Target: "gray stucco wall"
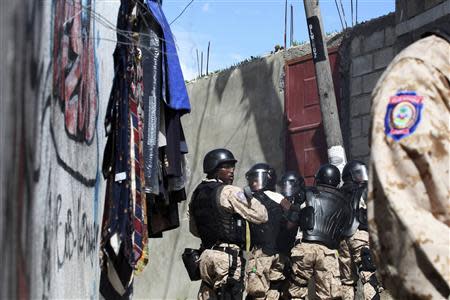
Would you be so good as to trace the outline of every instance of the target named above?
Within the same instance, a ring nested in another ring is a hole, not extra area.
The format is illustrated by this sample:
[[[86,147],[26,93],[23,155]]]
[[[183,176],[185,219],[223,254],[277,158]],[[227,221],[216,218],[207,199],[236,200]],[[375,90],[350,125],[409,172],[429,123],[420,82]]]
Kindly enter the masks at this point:
[[[98,13],[112,24],[116,23],[119,1],[72,1],[47,0],[41,1],[2,2],[1,48],[3,53],[1,77],[1,164],[0,233],[2,253],[1,258],[0,299],[28,298],[33,299],[97,299],[99,295],[99,235],[103,212],[104,182],[100,174],[102,154],[105,143],[103,121],[114,74],[112,56],[115,46],[114,24],[111,28],[105,26],[105,21],[99,22],[96,15],[86,13],[90,10]],[[53,52],[54,45],[73,47],[78,61],[63,58],[64,50]],[[56,10],[56,5],[77,5],[75,10]],[[82,16],[86,22],[82,25],[70,27],[71,23],[80,21]],[[72,31],[62,35],[64,22]],[[86,5],[81,13],[77,13],[82,5]],[[60,32],[59,38],[55,38],[55,30]],[[55,71],[60,67],[64,68],[62,72]],[[72,89],[79,83],[79,88]]]

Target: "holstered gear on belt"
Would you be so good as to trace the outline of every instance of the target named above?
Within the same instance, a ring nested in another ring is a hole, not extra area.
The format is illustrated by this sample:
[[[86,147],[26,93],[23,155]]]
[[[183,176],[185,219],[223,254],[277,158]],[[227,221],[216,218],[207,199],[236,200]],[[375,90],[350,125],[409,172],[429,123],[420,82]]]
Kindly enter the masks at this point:
[[[314,210],[313,218],[314,222],[306,225],[313,225],[311,230],[311,226],[307,226],[306,229],[302,229],[303,233],[302,241],[315,242],[321,243],[331,249],[337,249],[341,240],[343,239],[343,233],[345,226],[349,223],[349,219],[351,215],[351,211],[350,207],[340,191],[336,188],[324,185],[318,185],[318,186],[307,191],[306,199],[307,207],[312,207]]]
[[[213,246],[211,249],[213,250],[226,252],[232,257],[230,266],[229,266],[227,282],[219,288],[215,290],[219,300],[241,300],[244,288],[243,280],[245,273],[245,260],[243,257],[243,252],[234,248],[218,246]],[[235,273],[237,270],[237,264],[239,257],[241,260],[241,270],[240,279],[237,281],[234,277]]]
[[[191,281],[196,281],[201,279],[200,274],[199,263],[199,259],[201,254],[201,250],[188,248],[185,248],[185,249],[182,255],[182,259],[189,276]]]
[[[251,241],[251,245],[253,249],[253,247],[260,248],[267,255],[273,255],[278,252],[278,247],[277,243],[281,225],[283,214],[282,209],[280,205],[274,201],[262,191],[254,193],[254,197],[264,205],[267,210],[268,214],[268,220],[266,223],[258,224],[254,224],[250,223]]]
[[[376,267],[373,261],[371,250],[367,247],[363,247],[361,250],[361,263],[359,267],[359,272],[365,272],[363,271],[371,272],[375,272],[376,271]],[[379,300],[380,298],[379,294],[383,289],[380,284],[375,274],[376,273],[373,273],[369,278],[368,280],[364,279],[364,276],[360,276],[363,284],[369,283],[372,287],[374,290],[376,294],[372,297],[372,300]]]
[[[192,200],[190,204],[190,211],[193,215],[202,243],[205,248],[210,248],[214,245],[222,243],[226,243],[235,244],[242,248],[245,246],[246,228],[244,219],[237,213],[232,214],[224,210],[220,205],[220,194],[224,185],[222,182],[202,182],[193,193]]]

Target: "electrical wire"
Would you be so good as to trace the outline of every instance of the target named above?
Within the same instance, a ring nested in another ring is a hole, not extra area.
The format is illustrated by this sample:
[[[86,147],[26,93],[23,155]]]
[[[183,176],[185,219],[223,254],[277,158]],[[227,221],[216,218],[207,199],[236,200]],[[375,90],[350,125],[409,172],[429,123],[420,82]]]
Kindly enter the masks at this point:
[[[171,25],[180,17],[193,2],[195,0],[191,0],[185,7],[177,17],[168,24]]]
[[[345,27],[345,28],[349,27],[347,25],[345,14],[344,8],[342,2],[342,0],[339,0],[341,6],[343,18],[344,19]]]
[[[344,25],[342,19],[342,18],[337,2],[337,0],[335,0],[336,7],[339,17],[341,24],[343,32],[344,30]]]
[[[69,35],[70,37],[97,40],[101,40],[111,42],[116,42],[121,45],[136,45],[135,40],[134,42],[133,34],[136,34],[137,32],[119,29],[105,17],[101,14],[96,12],[92,7],[81,4],[75,4],[74,7],[80,7],[80,12],[78,12],[74,15],[65,20],[63,24],[65,25],[69,22],[73,20],[77,15],[79,15],[82,10],[86,10],[90,13],[94,20],[105,28],[115,32],[118,35],[125,38],[129,42],[125,42],[117,41],[112,39],[96,37],[87,37],[83,35],[76,36],[72,35]],[[139,45],[140,48],[147,50],[157,50],[164,54],[169,54],[158,47],[152,46],[147,46]],[[150,13],[147,7],[138,1],[135,2],[139,4],[144,11],[144,13],[140,15],[144,17]],[[142,36],[151,36],[148,34],[139,32],[138,34]],[[166,43],[170,42],[163,38],[159,37],[160,40]],[[144,18],[142,18],[144,22],[148,25]]]

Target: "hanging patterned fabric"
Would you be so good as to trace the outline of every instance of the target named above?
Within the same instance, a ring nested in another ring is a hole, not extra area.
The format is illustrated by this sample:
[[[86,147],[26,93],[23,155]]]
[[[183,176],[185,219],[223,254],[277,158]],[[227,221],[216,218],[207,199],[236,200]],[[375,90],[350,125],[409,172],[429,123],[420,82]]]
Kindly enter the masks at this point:
[[[117,24],[118,31],[117,38],[117,45],[113,55],[114,59],[115,75],[105,118],[105,127],[108,137],[105,149],[102,169],[107,183],[107,191],[105,197],[105,205],[102,226],[101,246],[102,254],[100,293],[107,299],[128,299],[132,293],[133,285],[133,272],[136,262],[134,248],[134,236],[135,228],[133,207],[134,203],[130,189],[131,169],[131,162],[130,155],[135,152],[130,151],[132,144],[130,138],[130,120],[129,97],[132,95],[129,82],[129,68],[130,64],[129,45],[130,37],[123,34],[123,32],[131,32],[132,26],[130,22],[130,16],[134,6],[131,1],[121,0]]]
[[[134,229],[133,236],[134,261],[135,273],[140,273],[148,262],[147,244],[148,238],[146,222],[146,195],[143,187],[145,180],[144,171],[142,167],[143,161],[143,133],[142,129],[144,121],[143,108],[143,77],[141,64],[142,58],[142,54],[140,49],[135,45],[129,48],[129,60],[128,75],[130,92],[129,95],[130,121],[130,154],[131,166],[130,175],[132,208]]]
[[[127,299],[132,295],[134,275],[140,274],[148,262],[148,237],[162,236],[162,232],[179,227],[178,202],[186,199],[185,188],[185,160],[183,154],[188,153],[179,116],[191,110],[171,32],[168,41],[165,36],[170,30],[160,7],[151,9],[140,2],[139,20],[132,13],[136,2],[131,0],[121,0],[117,24],[117,44],[114,53],[114,65],[115,75],[105,118],[107,141],[104,152],[102,171],[106,181],[105,202],[101,236],[101,274],[100,291],[105,299]]]

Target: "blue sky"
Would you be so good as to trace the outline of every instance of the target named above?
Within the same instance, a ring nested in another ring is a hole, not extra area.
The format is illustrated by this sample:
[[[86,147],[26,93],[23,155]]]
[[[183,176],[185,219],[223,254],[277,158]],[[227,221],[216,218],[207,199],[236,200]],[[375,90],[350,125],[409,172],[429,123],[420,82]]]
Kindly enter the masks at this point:
[[[208,41],[211,41],[209,71],[223,69],[252,56],[263,56],[271,52],[276,44],[283,45],[284,33],[284,0],[194,0],[181,17],[176,20],[171,26],[176,42],[185,79],[194,79],[197,75],[197,67],[196,50],[203,53],[205,63]],[[395,10],[395,0],[358,0],[358,22],[369,20],[386,14]],[[294,16],[294,41],[308,41],[303,0],[288,0],[288,16],[290,15],[290,5],[293,4]],[[325,32],[341,31],[342,27],[334,0],[321,0],[320,5]],[[169,22],[175,19],[191,0],[163,0],[163,10]],[[351,0],[341,0],[344,10],[348,27],[351,27]],[[287,43],[289,47],[289,21],[288,17]],[[340,0],[336,1],[340,6]],[[352,0],[354,6],[356,0]]]

